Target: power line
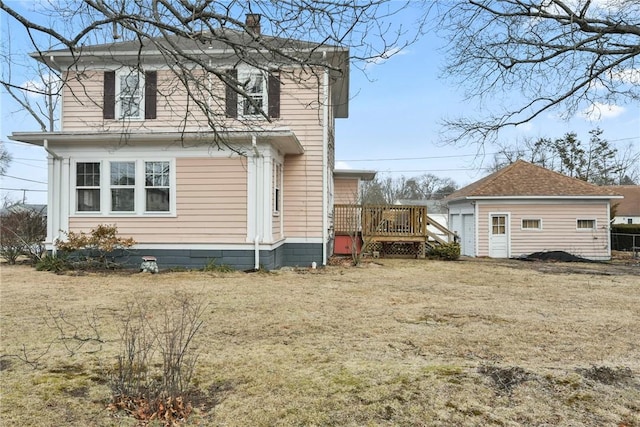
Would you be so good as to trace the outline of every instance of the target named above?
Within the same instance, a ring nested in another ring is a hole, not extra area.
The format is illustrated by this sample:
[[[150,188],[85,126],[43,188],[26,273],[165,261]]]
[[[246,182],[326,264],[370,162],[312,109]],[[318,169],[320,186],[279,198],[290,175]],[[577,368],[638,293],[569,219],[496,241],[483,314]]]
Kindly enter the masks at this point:
[[[483,153],[482,155],[478,154],[461,154],[455,155],[433,156],[420,157],[400,158],[389,158],[367,159],[339,159],[335,161],[352,162],[378,161],[403,161],[418,160],[441,159],[448,158],[471,157],[487,156],[489,155],[502,154],[500,153]]]
[[[35,190],[19,188],[10,188],[0,187],[0,190],[11,191],[18,191],[37,192],[47,192],[47,190]]]
[[[47,185],[47,182],[45,182],[33,180],[7,175],[1,175],[4,177],[20,180],[30,182]]]

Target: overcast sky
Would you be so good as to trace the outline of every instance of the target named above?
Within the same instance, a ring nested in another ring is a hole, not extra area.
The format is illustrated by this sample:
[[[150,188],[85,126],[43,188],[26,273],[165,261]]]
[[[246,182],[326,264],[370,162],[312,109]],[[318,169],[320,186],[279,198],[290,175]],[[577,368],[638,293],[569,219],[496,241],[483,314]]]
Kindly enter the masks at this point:
[[[336,152],[337,168],[377,170],[381,176],[417,176],[428,173],[451,178],[461,187],[482,177],[496,150],[493,146],[481,147],[473,143],[455,147],[441,143],[441,119],[467,113],[472,114],[480,108],[475,102],[464,99],[464,88],[455,87],[441,75],[444,41],[434,36],[427,36],[384,62],[354,65],[351,72],[349,118],[336,120]],[[561,120],[556,113],[545,114],[528,124],[505,132],[499,136],[503,143],[514,143],[525,138],[559,138],[568,132],[576,132],[580,140],[586,142],[592,129],[599,127],[604,131],[602,137],[621,150],[630,145],[640,152],[640,104],[602,106],[589,116],[588,106],[569,121]],[[0,136],[13,157],[11,166],[0,185],[3,196],[7,194],[14,200],[22,200],[24,195],[28,203],[46,203],[47,158],[42,148],[12,142],[6,137],[13,132],[38,130],[37,124],[25,113],[21,111],[3,90],[0,102]],[[6,14],[2,13],[0,25],[3,39],[11,28]],[[504,98],[517,97],[515,93],[504,93]],[[14,46],[19,37],[12,32]],[[11,2],[13,8],[19,8],[18,2]]]

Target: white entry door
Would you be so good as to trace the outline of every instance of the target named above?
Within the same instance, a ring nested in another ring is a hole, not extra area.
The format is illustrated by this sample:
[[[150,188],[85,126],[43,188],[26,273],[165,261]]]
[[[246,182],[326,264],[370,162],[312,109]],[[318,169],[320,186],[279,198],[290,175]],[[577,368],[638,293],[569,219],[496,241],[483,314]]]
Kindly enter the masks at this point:
[[[489,256],[493,258],[509,258],[509,243],[508,239],[509,233],[509,219],[508,214],[504,214],[490,214],[489,235]]]

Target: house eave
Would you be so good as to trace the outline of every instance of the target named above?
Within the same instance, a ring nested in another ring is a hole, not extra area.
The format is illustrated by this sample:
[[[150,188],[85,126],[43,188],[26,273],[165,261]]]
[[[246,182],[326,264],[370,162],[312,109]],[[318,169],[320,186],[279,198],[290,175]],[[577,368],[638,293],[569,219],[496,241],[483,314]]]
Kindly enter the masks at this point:
[[[378,171],[370,170],[343,169],[335,169],[333,173],[334,178],[357,178],[364,181],[370,181],[374,179]]]
[[[450,199],[445,202],[450,203],[469,201],[503,200],[581,200],[601,200],[620,199],[624,197],[620,195],[556,195],[552,196],[542,195],[536,195],[532,196],[468,196],[460,198]]]
[[[258,143],[268,143],[285,155],[289,154],[295,155],[304,153],[304,148],[295,134],[291,131],[274,129],[261,131],[228,130],[223,132],[133,132],[129,133],[113,132],[15,132],[7,138],[11,140],[44,147],[45,139],[49,144],[64,143],[117,143],[125,141],[129,143],[182,143],[186,142],[198,144],[212,144],[220,142],[232,145],[250,142],[252,137],[256,135]]]

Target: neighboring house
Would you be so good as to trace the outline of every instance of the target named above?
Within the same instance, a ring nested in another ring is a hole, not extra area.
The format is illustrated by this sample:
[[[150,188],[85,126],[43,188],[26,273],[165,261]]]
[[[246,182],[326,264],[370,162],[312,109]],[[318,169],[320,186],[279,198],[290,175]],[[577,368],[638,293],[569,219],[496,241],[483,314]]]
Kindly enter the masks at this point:
[[[72,54],[67,50],[55,50],[32,56],[60,71],[66,83],[62,92],[61,131],[52,132],[15,132],[10,139],[43,146],[48,153],[48,250],[69,232],[87,232],[100,224],[115,224],[121,237],[133,237],[138,255],[157,256],[159,266],[201,267],[211,260],[240,269],[325,264],[330,253],[334,184],[334,119],[348,117],[349,49],[260,35],[259,44],[251,34],[233,29],[220,29],[230,43],[222,43],[201,33],[198,37],[138,42],[122,42],[84,47]],[[195,81],[189,95],[183,83],[177,83],[176,67],[194,68],[194,64],[170,62],[156,47],[170,42],[243,84],[242,90],[249,94],[252,102],[224,84],[221,77],[203,72],[201,84],[215,88],[224,100],[210,103],[210,117],[194,104]],[[229,45],[239,46],[264,62],[262,70],[246,65]],[[287,61],[288,55],[304,54],[320,65],[302,67]],[[274,43],[282,54],[276,62],[260,45]],[[269,119],[258,113],[255,105],[263,105]],[[213,119],[224,124],[214,131],[209,123]]]
[[[427,216],[444,228],[448,230],[448,210],[446,204],[443,200],[421,200],[402,199],[394,201],[394,205],[413,206],[427,206]],[[442,239],[446,241],[448,238],[447,234],[441,231],[442,230],[430,224],[428,226],[428,230]]]
[[[607,188],[616,193],[623,195],[625,199],[618,200],[613,203],[615,215],[613,219],[613,224],[640,224],[640,185],[622,185],[620,186],[609,186]]]
[[[519,160],[512,164],[455,192],[446,198],[449,209],[450,229],[460,236],[462,254],[468,256],[501,258],[518,257],[541,251],[564,251],[587,259],[600,260],[611,259],[609,226],[611,205],[622,197],[609,188],[601,187],[551,171],[524,161]]]
[[[46,218],[47,216],[47,206],[42,204],[15,203],[14,204],[2,209],[0,212],[0,216],[4,216],[11,213],[32,212],[41,215]]]

